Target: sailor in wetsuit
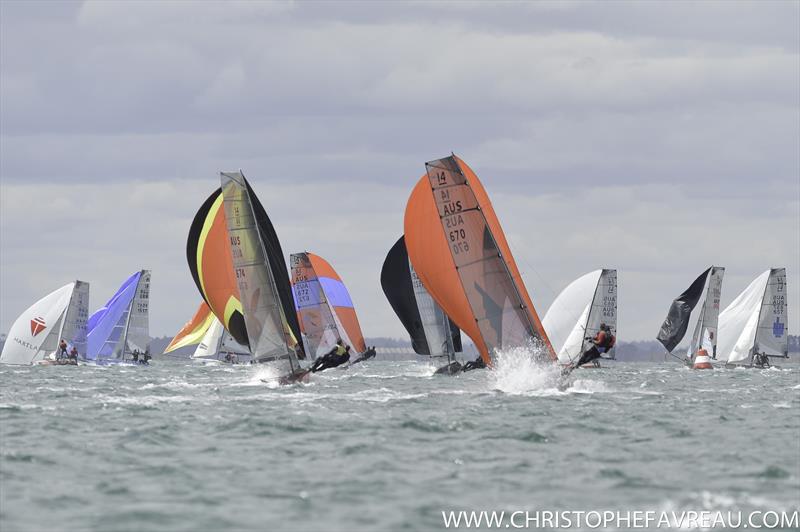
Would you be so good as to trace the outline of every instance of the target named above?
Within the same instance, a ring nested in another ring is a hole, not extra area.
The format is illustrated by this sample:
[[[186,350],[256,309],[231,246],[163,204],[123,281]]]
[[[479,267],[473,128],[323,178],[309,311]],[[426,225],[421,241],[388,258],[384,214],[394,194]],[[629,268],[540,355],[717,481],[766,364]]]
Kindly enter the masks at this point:
[[[357,363],[376,357],[376,350],[375,346],[371,346],[373,347],[368,347],[368,349],[364,351],[361,355],[352,362],[351,361],[351,365],[357,364]]]
[[[461,371],[468,371],[476,369],[485,369],[486,365],[482,357],[479,357],[473,361],[469,361],[464,364]]]
[[[335,346],[327,353],[315,361],[311,368],[312,373],[335,367],[345,363],[350,360],[350,346],[344,346],[340,337],[337,341]]]
[[[569,373],[576,368],[589,363],[595,362],[602,357],[602,353],[608,352],[615,344],[616,339],[609,327],[604,323],[600,323],[600,329],[594,338],[586,337],[591,340],[592,346],[582,354],[578,361],[564,369],[564,373]]]

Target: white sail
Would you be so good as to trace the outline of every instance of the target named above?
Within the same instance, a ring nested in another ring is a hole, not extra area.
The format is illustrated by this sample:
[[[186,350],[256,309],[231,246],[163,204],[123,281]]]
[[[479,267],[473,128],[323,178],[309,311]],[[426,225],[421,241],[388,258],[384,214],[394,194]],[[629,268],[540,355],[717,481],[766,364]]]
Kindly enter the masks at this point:
[[[454,349],[449,320],[444,312],[424,287],[409,260],[409,270],[416,302],[429,351],[431,356],[447,356],[452,359],[454,355]]]
[[[543,326],[552,345],[558,356],[559,362],[563,364],[568,364],[576,360],[580,356],[587,325],[594,297],[604,270],[595,270],[580,277],[568,285],[556,298],[551,305],[542,321]]]
[[[80,281],[76,281],[71,299],[65,315],[61,336],[70,344],[70,348],[75,347],[78,353],[79,358],[85,358],[87,346],[87,326],[89,303],[89,283]]]
[[[127,346],[127,352],[131,352],[135,351],[144,352],[152,339],[149,335],[149,295],[151,275],[151,270],[142,270],[141,275],[138,280],[135,294],[130,306],[130,316],[128,320],[126,336]]]
[[[241,299],[250,348],[254,361],[283,361],[276,363],[277,369],[293,373],[300,368],[283,324],[288,322],[283,312],[274,278],[268,263],[264,244],[261,239],[247,185],[241,172],[220,173],[227,227],[234,268]]]
[[[603,269],[597,284],[587,319],[581,349],[581,353],[590,347],[590,341],[585,338],[594,338],[600,330],[600,325],[605,324],[616,337],[617,333],[617,269]],[[603,355],[607,358],[615,358],[615,348],[613,347]]]
[[[9,332],[0,357],[0,363],[19,365],[29,365],[55,352],[61,337],[65,314],[72,298],[76,283],[69,283],[39,300],[23,312],[13,324]],[[64,338],[69,341],[74,339]]]
[[[754,346],[757,352],[771,356],[784,357],[788,356],[788,317],[786,273],[784,268],[771,269],[763,298]]]
[[[691,360],[700,347],[706,350],[712,358],[716,358],[717,352],[718,324],[720,309],[721,290],[725,269],[721,267],[712,266],[706,281],[706,294],[694,331],[691,342],[687,349],[687,359]]]
[[[735,364],[749,363],[751,359],[758,329],[760,315],[765,292],[772,270],[767,270],[750,283],[719,315],[719,322],[717,352],[717,360]]]

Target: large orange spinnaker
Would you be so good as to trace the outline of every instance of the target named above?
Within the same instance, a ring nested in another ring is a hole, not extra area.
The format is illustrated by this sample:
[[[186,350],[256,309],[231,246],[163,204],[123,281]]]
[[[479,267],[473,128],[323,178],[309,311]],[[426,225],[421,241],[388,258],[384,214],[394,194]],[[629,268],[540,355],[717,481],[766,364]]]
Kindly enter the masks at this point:
[[[207,304],[203,300],[192,319],[184,325],[182,329],[178,332],[163,353],[168,353],[179,348],[200,343],[203,337],[216,318]]]
[[[487,193],[473,171],[455,155],[426,163],[427,172],[416,185],[406,207],[404,225],[406,244],[410,261],[426,289],[455,324],[473,339],[483,360],[490,366],[495,350],[528,346],[532,341],[540,346],[554,362],[556,356],[529,296]]]

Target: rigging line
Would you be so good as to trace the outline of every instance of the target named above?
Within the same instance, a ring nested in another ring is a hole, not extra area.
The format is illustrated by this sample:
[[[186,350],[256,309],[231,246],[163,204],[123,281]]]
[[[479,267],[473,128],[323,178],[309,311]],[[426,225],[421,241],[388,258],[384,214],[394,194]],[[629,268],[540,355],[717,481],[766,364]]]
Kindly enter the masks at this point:
[[[516,250],[515,256],[521,257],[525,266],[533,271],[539,279],[544,287],[549,291],[552,298],[554,300],[557,294],[556,293],[539,272],[526,257],[524,253],[521,252],[521,247],[517,246],[508,234],[505,235],[512,249],[512,253]],[[527,272],[520,271],[520,276],[524,277]]]

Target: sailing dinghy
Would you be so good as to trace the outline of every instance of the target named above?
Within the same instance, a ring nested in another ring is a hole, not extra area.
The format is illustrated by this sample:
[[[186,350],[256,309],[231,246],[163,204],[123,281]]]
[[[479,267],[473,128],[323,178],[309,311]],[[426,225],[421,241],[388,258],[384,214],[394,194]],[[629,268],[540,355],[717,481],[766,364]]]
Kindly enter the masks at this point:
[[[151,340],[149,333],[149,295],[151,275],[150,270],[141,270],[130,276],[106,304],[90,316],[87,323],[87,342],[86,361],[98,365],[148,363],[149,355],[148,345]],[[143,358],[139,359],[140,354]]]
[[[74,347],[81,359],[86,355],[86,328],[89,298],[89,284],[81,281],[75,281],[58,289],[36,302],[23,312],[12,325],[0,355],[0,363],[12,365],[75,365],[78,361],[59,358],[59,343],[64,338],[69,353]]]
[[[165,350],[164,355],[181,348],[193,345],[197,346],[190,358],[205,361],[214,360],[226,363],[243,363],[251,361],[251,357],[248,349],[237,342],[224,328],[205,302],[203,301],[192,319],[179,331]]]
[[[164,354],[170,353],[178,349],[200,343],[215,319],[216,319],[209,306],[203,301],[198,308],[192,319],[185,324],[165,349]]]
[[[404,237],[401,236],[388,253],[381,270],[381,285],[387,299],[411,338],[413,350],[418,354],[438,358],[447,358],[447,364],[437,369],[436,374],[455,374],[462,370],[461,364],[456,358],[456,352],[462,351],[460,331],[426,290],[408,258]]]
[[[329,352],[336,346],[337,340],[341,339],[344,346],[351,346],[359,355],[349,362],[353,364],[374,356],[374,350],[368,350],[364,338],[351,297],[340,276],[326,260],[319,256],[308,252],[291,254],[292,285],[297,315],[307,352],[316,360]]]
[[[585,274],[568,285],[555,299],[546,313],[542,323],[557,354],[559,363],[568,367],[577,363],[581,357],[593,344],[592,340],[601,331],[601,325],[605,325],[606,332],[616,337],[617,319],[617,271],[613,269],[602,269]],[[602,358],[615,359],[615,349],[613,345],[607,349]]]
[[[426,163],[427,172],[413,189],[406,208],[404,220],[405,243],[410,261],[423,285],[449,318],[473,340],[483,363],[490,367],[496,364],[499,351],[511,348],[532,349],[534,358],[552,363],[556,361],[556,355],[535,310],[488,196],[477,176],[459,157],[451,156]]]
[[[197,212],[191,226],[187,240],[187,259],[192,277],[203,299],[226,330],[238,344],[254,353],[244,314],[245,310],[236,273],[234,269],[233,244],[230,239],[222,188],[218,188],[210,195]],[[305,355],[299,342],[300,332],[283,252],[275,230],[264,208],[242,175],[236,182],[244,183],[246,195],[232,185],[229,192],[237,197],[236,203],[243,207],[248,205],[255,217],[255,225],[242,232],[247,234],[251,244],[258,243],[258,249],[246,250],[250,259],[260,249],[265,256],[267,272],[260,273],[272,275],[272,283],[265,285],[270,291],[274,288],[280,308],[279,319],[283,321],[290,344],[296,352],[296,358],[304,359]],[[281,382],[290,382],[293,375],[299,375],[299,368],[290,371]],[[262,354],[255,358],[251,361],[269,362],[269,356]],[[282,371],[293,365],[288,363],[277,363],[278,371]]]
[[[786,273],[784,268],[774,268],[765,271],[749,284],[719,316],[719,332],[718,359],[730,366],[770,367],[770,358],[788,358],[788,310]]]
[[[281,383],[290,383],[307,378],[308,371],[301,368],[298,358],[298,340],[289,322],[294,316],[294,307],[288,275],[279,242],[272,226],[255,194],[240,170],[239,172],[221,172],[221,191],[229,251],[237,284],[240,306],[238,310],[242,317],[245,336],[240,343],[247,346],[255,363],[267,363],[279,373]],[[287,307],[293,310],[287,315]],[[217,314],[217,309],[210,305]]]
[[[683,359],[686,364],[694,369],[713,369],[711,360],[717,358],[718,333],[717,329],[720,305],[721,289],[725,268],[712,266],[698,276],[686,290],[672,302],[666,318],[659,331],[657,339],[671,355],[687,332],[692,312],[705,292],[705,297],[694,331],[691,342]]]

